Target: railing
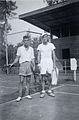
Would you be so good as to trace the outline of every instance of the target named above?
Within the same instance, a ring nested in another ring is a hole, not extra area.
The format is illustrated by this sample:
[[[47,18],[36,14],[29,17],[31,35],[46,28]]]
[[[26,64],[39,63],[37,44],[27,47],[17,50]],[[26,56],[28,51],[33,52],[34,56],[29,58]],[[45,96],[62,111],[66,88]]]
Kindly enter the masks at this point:
[[[71,64],[70,59],[59,59],[57,60],[56,61],[57,66],[61,72],[62,69],[66,74],[66,72],[71,70]],[[76,59],[77,63],[77,71],[79,71],[79,59]]]

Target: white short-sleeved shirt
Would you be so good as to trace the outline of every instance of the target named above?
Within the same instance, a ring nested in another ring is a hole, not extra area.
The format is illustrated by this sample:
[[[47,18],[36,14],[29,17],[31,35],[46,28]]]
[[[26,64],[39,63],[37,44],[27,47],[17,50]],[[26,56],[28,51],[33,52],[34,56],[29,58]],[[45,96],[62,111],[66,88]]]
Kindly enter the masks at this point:
[[[37,51],[38,49],[41,53],[41,59],[52,59],[52,52],[55,48],[54,44],[53,43],[49,43],[49,41],[47,45],[41,44],[38,46]]]
[[[34,59],[34,53],[33,48],[29,46],[29,48],[28,49],[24,47],[24,45],[20,47],[19,47],[17,51],[17,54],[15,55],[20,56],[19,63],[22,63],[26,61],[30,61],[29,62],[33,59]]]

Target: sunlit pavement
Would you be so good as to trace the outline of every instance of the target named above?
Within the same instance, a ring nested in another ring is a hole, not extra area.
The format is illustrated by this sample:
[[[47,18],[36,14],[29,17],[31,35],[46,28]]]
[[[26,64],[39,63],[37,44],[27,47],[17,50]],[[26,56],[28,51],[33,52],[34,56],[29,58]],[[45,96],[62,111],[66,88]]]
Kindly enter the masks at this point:
[[[2,101],[4,102],[0,103],[0,120],[79,120],[79,85],[69,84],[63,84],[54,88],[55,96],[56,97],[51,97],[46,94],[44,98],[40,98],[40,93],[38,92],[33,94],[32,96],[32,100],[29,100],[24,97],[23,98],[20,102],[16,102],[16,100],[15,100],[18,95],[17,87],[18,81],[14,80],[16,84],[13,84],[13,87],[12,84],[10,84],[14,82],[9,83],[9,88],[7,84],[6,86],[6,90],[5,88],[3,89],[7,91],[2,91],[3,97],[4,96],[5,96],[3,99],[1,95],[0,98],[0,102],[2,98]],[[5,85],[3,81],[3,84],[0,84],[1,85],[3,85],[0,87],[4,87],[2,86]],[[10,78],[8,81],[9,82]],[[5,93],[7,92],[8,94]],[[12,81],[12,79],[10,80]],[[0,89],[2,90],[2,88]]]

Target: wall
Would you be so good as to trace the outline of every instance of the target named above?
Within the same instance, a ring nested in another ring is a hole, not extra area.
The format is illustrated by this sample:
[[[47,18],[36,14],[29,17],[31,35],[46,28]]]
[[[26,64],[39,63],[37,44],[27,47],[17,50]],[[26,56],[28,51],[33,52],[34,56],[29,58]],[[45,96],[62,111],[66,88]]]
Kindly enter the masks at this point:
[[[53,42],[56,48],[56,55],[57,59],[58,59],[56,63],[57,63],[57,67],[62,70],[65,69],[65,67],[62,67],[66,65],[66,69],[70,69],[71,68],[67,66],[70,66],[70,60],[67,60],[65,61],[62,56],[62,50],[64,49],[68,49],[69,47],[70,51],[70,58],[76,58],[77,60],[77,65],[78,67],[77,68],[79,69],[79,36],[74,36],[70,37],[66,37],[55,39],[54,39],[50,42]],[[62,60],[59,60],[60,59]]]
[[[55,39],[52,40],[52,41],[56,47],[56,55],[58,59],[62,59],[62,49],[66,49],[69,48],[70,50],[70,58],[76,57],[75,58],[79,59],[79,36],[73,36],[71,37],[66,37]]]

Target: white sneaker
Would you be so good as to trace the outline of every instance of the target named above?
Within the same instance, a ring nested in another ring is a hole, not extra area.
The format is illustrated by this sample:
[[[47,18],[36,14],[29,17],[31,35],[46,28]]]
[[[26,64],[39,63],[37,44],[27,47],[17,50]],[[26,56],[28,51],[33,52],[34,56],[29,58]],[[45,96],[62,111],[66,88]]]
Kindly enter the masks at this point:
[[[55,94],[51,92],[52,93],[48,93],[49,96],[54,97],[55,97]]]
[[[21,99],[23,98],[19,97],[15,100],[18,102],[22,100]]]
[[[44,98],[45,96],[45,94],[43,92],[40,96],[40,98]]]
[[[26,97],[27,99],[31,99],[33,98],[29,95],[27,95]]]
[[[48,90],[48,95],[52,97],[55,97],[54,91],[53,93],[51,90]]]

